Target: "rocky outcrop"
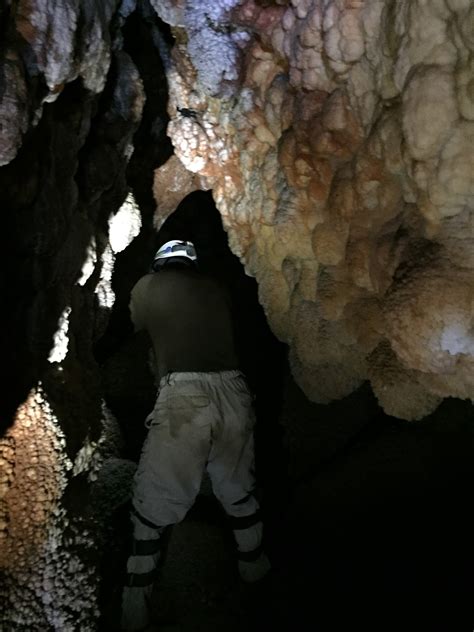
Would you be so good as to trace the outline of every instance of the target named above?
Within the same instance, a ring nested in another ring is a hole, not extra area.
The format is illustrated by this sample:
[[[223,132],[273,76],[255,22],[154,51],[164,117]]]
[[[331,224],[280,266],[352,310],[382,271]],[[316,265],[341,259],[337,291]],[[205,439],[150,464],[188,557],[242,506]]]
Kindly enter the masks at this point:
[[[153,1],[156,11],[173,29],[176,41],[167,70],[170,91],[168,131],[177,155],[188,170],[200,176],[202,188],[212,188],[234,251],[259,283],[260,298],[274,332],[290,345],[293,374],[311,400],[326,402],[344,396],[368,378],[385,412],[406,419],[418,419],[433,410],[444,396],[474,398],[472,375],[474,366],[472,254],[473,153],[474,125],[472,3],[467,0],[415,0],[408,2],[365,0],[215,1]]]

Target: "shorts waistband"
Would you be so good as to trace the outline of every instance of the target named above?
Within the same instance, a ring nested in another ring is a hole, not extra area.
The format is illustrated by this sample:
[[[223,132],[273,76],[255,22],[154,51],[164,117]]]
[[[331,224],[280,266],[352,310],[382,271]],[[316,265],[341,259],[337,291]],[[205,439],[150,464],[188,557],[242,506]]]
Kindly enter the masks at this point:
[[[245,378],[245,375],[239,370],[222,370],[224,371],[204,372],[171,372],[160,379],[160,388],[174,383],[180,381],[191,381],[196,380],[205,381],[209,383],[218,383],[222,381],[238,377]]]

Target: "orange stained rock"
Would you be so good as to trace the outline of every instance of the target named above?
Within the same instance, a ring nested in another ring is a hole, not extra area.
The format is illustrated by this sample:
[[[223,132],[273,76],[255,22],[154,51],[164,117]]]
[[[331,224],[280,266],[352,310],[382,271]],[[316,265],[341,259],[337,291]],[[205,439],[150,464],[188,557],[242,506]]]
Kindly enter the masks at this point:
[[[469,220],[474,204],[474,181],[471,170],[474,133],[474,100],[468,97],[469,43],[464,27],[474,19],[474,6],[467,2],[450,3],[450,10],[436,2],[411,0],[409,12],[404,3],[346,0],[325,3],[309,0],[261,8],[254,2],[244,2],[226,21],[248,25],[249,39],[240,41],[241,54],[231,97],[208,97],[196,73],[183,72],[195,63],[184,45],[175,49],[170,79],[170,115],[176,120],[176,108],[193,100],[212,113],[212,128],[198,161],[184,130],[177,124],[170,127],[170,135],[183,166],[201,175],[214,192],[233,249],[259,281],[259,296],[273,330],[289,344],[293,374],[310,399],[324,402],[348,393],[368,378],[382,406],[392,415],[414,420],[430,412],[442,396],[460,395],[474,400],[472,327],[474,304],[464,302],[473,290],[474,239]],[[312,279],[316,278],[325,267],[324,293],[316,294]],[[422,274],[414,263],[425,260],[428,252],[433,279],[428,268]],[[462,281],[462,290],[454,290],[450,268]],[[222,141],[228,153],[215,161]],[[430,287],[441,297],[435,301],[423,287]],[[312,345],[303,344],[301,330]],[[224,183],[231,173],[231,185]]]

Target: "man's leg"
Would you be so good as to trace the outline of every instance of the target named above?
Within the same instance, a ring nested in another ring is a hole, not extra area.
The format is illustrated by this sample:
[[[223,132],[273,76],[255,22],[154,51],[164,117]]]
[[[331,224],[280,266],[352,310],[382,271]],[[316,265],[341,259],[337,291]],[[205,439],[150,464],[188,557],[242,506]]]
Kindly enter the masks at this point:
[[[143,630],[150,622],[150,614],[149,603],[153,586],[162,557],[163,533],[166,527],[156,527],[141,517],[133,510],[131,516],[133,531],[132,550],[127,562],[125,586],[122,595],[122,606],[121,629],[126,630]]]
[[[134,508],[134,528],[137,540],[160,540],[164,526],[173,525],[181,521],[194,502],[199,490],[210,447],[210,424],[207,420],[208,414],[209,398],[201,396],[197,391],[184,383],[163,388],[158,399],[149,433],[145,441],[135,477],[132,504]],[[128,585],[124,589],[122,604],[122,625],[124,630],[139,630],[145,626],[149,618],[148,602],[152,591],[154,575],[160,556],[159,550],[145,555],[131,554],[127,566]],[[142,544],[142,552],[155,545]]]
[[[252,397],[242,377],[237,377],[223,383],[220,400],[221,421],[213,432],[214,439],[208,464],[208,470],[212,483],[214,492],[229,517],[237,547],[238,566],[240,575],[244,581],[253,582],[263,578],[270,569],[270,565],[262,547],[263,526],[260,515],[258,502],[254,494],[255,483],[254,466],[254,443],[253,430],[255,418]]]

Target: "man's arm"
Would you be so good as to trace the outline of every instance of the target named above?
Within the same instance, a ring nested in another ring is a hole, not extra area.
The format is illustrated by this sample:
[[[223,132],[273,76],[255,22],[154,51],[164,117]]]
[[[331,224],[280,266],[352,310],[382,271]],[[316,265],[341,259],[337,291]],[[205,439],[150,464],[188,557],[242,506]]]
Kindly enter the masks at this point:
[[[133,337],[135,333],[145,329],[145,324],[143,313],[142,301],[139,297],[143,295],[143,290],[139,281],[132,290],[129,304],[127,305],[123,300],[120,304],[116,301],[111,315],[108,326],[103,336],[98,340],[94,346],[94,355],[97,362],[101,365],[105,363],[110,357],[116,353]]]
[[[148,295],[150,291],[150,287],[154,274],[147,274],[138,281],[133,288],[130,295],[129,309],[130,317],[134,327],[135,332],[141,331],[147,328],[147,322],[146,318],[147,312],[147,305],[149,304]]]
[[[142,302],[140,299],[140,288],[136,288],[138,284],[133,288],[129,305],[129,311],[132,324],[133,322],[134,331],[137,332],[142,330],[145,328],[145,324],[143,315]]]
[[[111,356],[115,355],[134,334],[134,330],[130,315],[129,309],[125,304],[119,308],[116,304],[109,320],[107,329],[101,337],[94,345],[93,351],[95,359],[99,365],[103,365]]]

